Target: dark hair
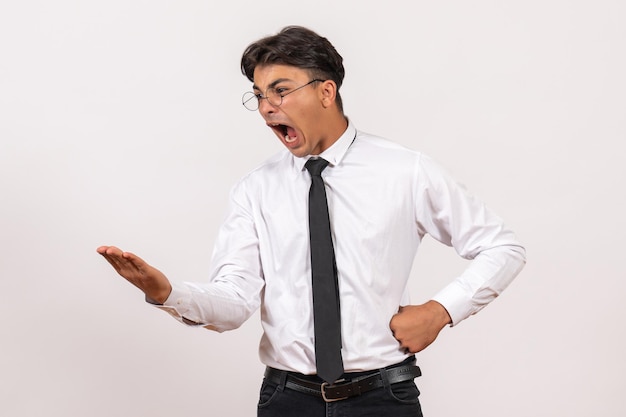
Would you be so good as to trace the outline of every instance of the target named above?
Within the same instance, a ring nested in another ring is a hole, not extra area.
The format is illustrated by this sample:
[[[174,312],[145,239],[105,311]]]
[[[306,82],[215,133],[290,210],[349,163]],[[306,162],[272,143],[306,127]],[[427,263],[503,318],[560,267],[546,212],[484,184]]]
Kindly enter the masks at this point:
[[[277,34],[263,38],[249,45],[242,55],[241,66],[242,73],[251,81],[253,81],[254,70],[258,65],[273,64],[288,65],[311,71],[311,75],[315,78],[334,81],[337,86],[337,90],[341,87],[345,73],[341,57],[334,47],[328,40],[309,29],[298,26],[289,26],[284,28]],[[337,91],[336,101],[339,109],[343,111],[342,102],[339,91]]]

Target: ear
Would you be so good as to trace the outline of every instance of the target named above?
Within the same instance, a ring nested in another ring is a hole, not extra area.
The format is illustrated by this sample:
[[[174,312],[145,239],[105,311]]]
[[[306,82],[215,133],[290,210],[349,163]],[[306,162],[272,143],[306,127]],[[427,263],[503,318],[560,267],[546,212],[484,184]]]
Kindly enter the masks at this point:
[[[335,104],[335,102],[337,91],[337,87],[335,82],[331,80],[325,80],[320,87],[320,97],[323,107],[328,108]]]

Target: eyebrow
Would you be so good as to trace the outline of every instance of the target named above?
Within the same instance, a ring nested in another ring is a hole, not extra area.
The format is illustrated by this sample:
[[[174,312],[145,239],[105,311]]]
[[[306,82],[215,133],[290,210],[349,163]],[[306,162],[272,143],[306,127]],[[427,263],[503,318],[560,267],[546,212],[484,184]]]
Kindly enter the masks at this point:
[[[286,78],[280,78],[275,80],[268,85],[268,88],[273,88],[277,85],[282,82],[293,82],[293,80]],[[255,84],[253,84],[252,88],[255,90],[260,91],[260,88]]]

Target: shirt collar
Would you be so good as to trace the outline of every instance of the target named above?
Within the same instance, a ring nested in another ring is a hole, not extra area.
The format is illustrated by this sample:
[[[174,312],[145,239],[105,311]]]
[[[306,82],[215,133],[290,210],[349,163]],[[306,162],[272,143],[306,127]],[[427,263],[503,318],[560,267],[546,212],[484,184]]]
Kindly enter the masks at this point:
[[[348,127],[336,142],[318,156],[330,162],[329,165],[334,166],[338,165],[344,157],[348,149],[356,137],[356,129],[352,123],[348,120]],[[295,167],[298,171],[302,171],[306,162],[313,157],[317,157],[317,155],[309,155],[304,157],[293,157]]]

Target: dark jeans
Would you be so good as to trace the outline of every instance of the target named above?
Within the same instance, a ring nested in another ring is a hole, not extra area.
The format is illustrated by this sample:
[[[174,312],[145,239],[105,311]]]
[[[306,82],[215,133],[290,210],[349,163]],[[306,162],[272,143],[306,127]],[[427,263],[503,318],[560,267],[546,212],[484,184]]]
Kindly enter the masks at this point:
[[[264,380],[261,388],[257,417],[392,417],[422,417],[421,407],[419,401],[419,392],[413,380],[398,383],[390,385],[387,380],[383,369],[381,372],[384,386],[357,396],[335,402],[327,403],[320,397],[295,391],[287,388],[283,384],[277,384]],[[308,377],[313,380],[317,377]],[[305,377],[297,375],[301,378]]]

